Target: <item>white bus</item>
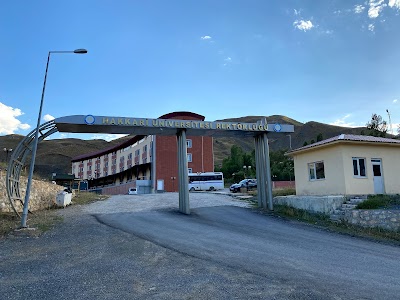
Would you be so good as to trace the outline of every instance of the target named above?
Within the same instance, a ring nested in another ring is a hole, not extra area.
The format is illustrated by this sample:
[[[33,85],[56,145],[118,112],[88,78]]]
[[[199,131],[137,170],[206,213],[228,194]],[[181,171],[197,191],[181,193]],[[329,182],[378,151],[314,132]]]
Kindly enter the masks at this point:
[[[195,191],[208,190],[212,191],[214,190],[223,189],[224,188],[224,184],[223,173],[221,172],[206,172],[202,173],[190,173],[188,174],[189,184],[189,191]]]

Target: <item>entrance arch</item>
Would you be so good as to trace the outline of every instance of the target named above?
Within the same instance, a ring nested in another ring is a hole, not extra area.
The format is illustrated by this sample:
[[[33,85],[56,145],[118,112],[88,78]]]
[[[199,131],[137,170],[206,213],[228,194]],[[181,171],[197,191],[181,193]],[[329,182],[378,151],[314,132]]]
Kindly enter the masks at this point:
[[[186,136],[239,137],[253,137],[255,142],[256,164],[258,183],[257,187],[258,193],[258,207],[272,209],[272,191],[268,141],[267,132],[280,132],[285,133],[294,132],[294,126],[286,124],[268,124],[266,118],[255,123],[213,121],[215,122],[193,120],[137,118],[129,117],[99,116],[87,115],[75,115],[57,118],[41,125],[39,131],[39,142],[55,132],[128,134],[143,135],[173,135],[177,137],[179,197],[179,212],[190,215],[189,194],[187,180],[188,175],[187,164],[187,145]],[[19,215],[15,205],[15,201],[25,205],[20,192],[20,174],[31,152],[36,130],[34,130],[25,137],[13,152],[7,172],[6,183],[8,198],[15,213]]]

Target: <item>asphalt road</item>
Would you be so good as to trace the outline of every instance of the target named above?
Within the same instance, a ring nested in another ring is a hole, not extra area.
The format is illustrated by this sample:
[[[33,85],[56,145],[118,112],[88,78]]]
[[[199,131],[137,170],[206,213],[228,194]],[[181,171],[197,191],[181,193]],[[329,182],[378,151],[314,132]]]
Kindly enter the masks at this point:
[[[329,232],[310,226],[263,215],[226,195],[191,194],[192,215],[187,216],[177,212],[177,194],[127,197],[123,196],[81,207],[75,206],[60,211],[66,220],[53,230],[37,238],[11,237],[0,241],[0,299],[244,299],[400,299],[400,248]]]

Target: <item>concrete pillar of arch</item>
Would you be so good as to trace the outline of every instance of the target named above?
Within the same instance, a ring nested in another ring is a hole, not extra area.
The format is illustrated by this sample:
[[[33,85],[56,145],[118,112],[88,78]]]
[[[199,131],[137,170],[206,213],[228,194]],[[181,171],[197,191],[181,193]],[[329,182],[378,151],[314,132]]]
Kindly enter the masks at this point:
[[[188,172],[187,153],[186,130],[179,130],[177,134],[178,158],[178,173],[179,195],[179,211],[184,214],[190,214],[189,198],[188,181]]]

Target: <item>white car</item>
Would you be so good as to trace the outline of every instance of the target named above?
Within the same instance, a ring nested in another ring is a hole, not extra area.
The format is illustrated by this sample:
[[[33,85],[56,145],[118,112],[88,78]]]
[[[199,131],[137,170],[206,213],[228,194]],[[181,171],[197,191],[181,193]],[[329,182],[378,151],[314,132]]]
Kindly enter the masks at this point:
[[[135,188],[129,188],[128,193],[130,195],[138,194],[137,193],[137,189]]]

